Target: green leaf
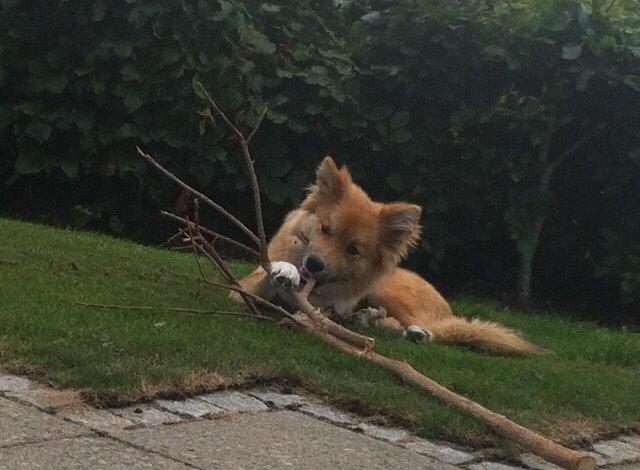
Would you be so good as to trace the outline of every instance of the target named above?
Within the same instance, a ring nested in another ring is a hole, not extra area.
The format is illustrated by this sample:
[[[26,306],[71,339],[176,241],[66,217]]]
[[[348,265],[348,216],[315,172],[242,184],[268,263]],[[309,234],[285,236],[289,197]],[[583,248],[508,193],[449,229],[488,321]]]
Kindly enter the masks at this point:
[[[305,107],[305,113],[312,115],[316,115],[321,113],[324,109],[323,105],[317,104],[310,104]]]
[[[195,74],[192,79],[192,88],[194,92],[199,98],[203,99],[207,99],[205,88],[203,84],[201,83],[200,78],[197,73]]]
[[[94,22],[99,22],[103,20],[106,14],[107,9],[107,5],[105,1],[101,0],[98,0],[93,3],[92,10],[92,18]]]
[[[113,44],[113,49],[116,55],[120,58],[126,58],[130,57],[133,53],[133,44],[128,41],[119,41]]]
[[[407,142],[412,136],[412,134],[405,128],[401,128],[394,131],[393,131],[389,137],[390,140],[394,142],[399,144]]]
[[[11,109],[8,105],[0,104],[0,131],[1,131],[12,122],[12,118],[13,112],[12,114]]]
[[[640,162],[640,146],[638,147],[637,147],[628,153],[627,157],[632,160]]]
[[[45,80],[44,83],[45,88],[52,93],[57,94],[61,94],[64,90],[68,82],[68,78],[63,75],[55,77],[51,77]]]
[[[484,53],[492,57],[504,57],[506,53],[506,51],[503,46],[499,45],[490,45],[486,47],[485,46]]]
[[[30,150],[26,150],[18,154],[15,164],[15,171],[20,174],[34,174],[39,172],[43,170],[44,168],[42,160],[42,156]]]
[[[623,78],[623,82],[627,85],[633,89],[638,92],[640,92],[640,76],[632,75],[628,75]]]
[[[264,34],[252,28],[247,31],[244,38],[244,41],[253,47],[256,52],[262,54],[271,54],[275,53],[276,49],[276,45],[269,40]]]
[[[562,58],[566,60],[575,60],[581,55],[582,51],[582,44],[578,45],[565,45],[562,50]]]
[[[405,192],[409,187],[408,176],[395,173],[387,177],[386,180],[387,184],[393,189],[398,192]]]
[[[270,176],[276,178],[281,178],[287,175],[291,171],[292,165],[290,161],[282,157],[280,158],[270,160],[269,164],[264,170],[265,173]]]
[[[285,122],[288,118],[287,114],[282,111],[274,109],[270,109],[267,114],[267,118],[276,124],[281,124]]]
[[[410,117],[410,113],[402,111],[397,113],[392,116],[389,123],[392,128],[396,129],[404,127],[409,123]]]
[[[144,103],[144,99],[141,95],[137,94],[130,94],[123,98],[123,102],[125,106],[129,112],[133,112],[140,108]]]
[[[275,4],[263,3],[260,8],[264,11],[268,13],[275,13],[280,12],[280,6]]]
[[[277,69],[276,72],[276,76],[278,76],[280,78],[291,78],[293,77],[293,73],[291,71],[283,69]]]
[[[393,108],[388,105],[380,105],[370,109],[366,112],[366,116],[375,121],[379,121],[384,119],[390,116],[393,112]]]
[[[287,122],[287,127],[295,132],[299,134],[302,134],[308,132],[309,130],[308,126],[302,123],[294,118],[290,118]]]
[[[66,160],[58,164],[68,178],[74,178],[78,176],[79,171],[78,160]]]
[[[45,121],[37,119],[33,119],[27,128],[27,133],[32,137],[40,142],[44,142],[48,140],[51,135],[53,129],[51,125]]]
[[[232,87],[228,87],[221,90],[220,94],[216,97],[216,101],[218,101],[221,108],[226,111],[234,111],[238,109],[244,102],[244,95],[237,89]]]
[[[598,43],[599,46],[604,49],[613,47],[617,45],[617,42],[615,37],[611,35],[607,35],[602,37]]]

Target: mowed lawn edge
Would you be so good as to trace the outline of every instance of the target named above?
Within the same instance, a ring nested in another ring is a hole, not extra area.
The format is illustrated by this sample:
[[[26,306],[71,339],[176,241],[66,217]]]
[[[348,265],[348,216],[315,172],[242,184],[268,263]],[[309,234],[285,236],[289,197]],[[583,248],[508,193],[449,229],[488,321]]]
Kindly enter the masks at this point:
[[[0,299],[0,368],[22,372],[58,387],[79,389],[94,404],[106,406],[163,397],[186,396],[223,387],[240,386],[259,381],[283,381],[324,396],[345,409],[381,416],[386,423],[406,426],[420,435],[483,445],[495,441],[487,427],[464,414],[400,382],[389,373],[361,359],[345,355],[300,332],[291,331],[276,324],[248,318],[180,314],[160,311],[96,310],[76,305],[77,301],[113,304],[190,307],[204,309],[231,309],[226,292],[201,283],[193,256],[152,248],[98,234],[58,229],[0,218]],[[567,443],[585,442],[628,429],[640,429],[640,334],[562,319],[540,317],[473,301],[457,301],[452,306],[458,314],[494,320],[523,331],[526,337],[554,351],[553,355],[521,358],[492,356],[441,344],[414,345],[395,334],[378,330],[366,331],[376,337],[378,352],[406,361],[446,386],[518,422]],[[244,263],[232,264],[239,274],[252,268]]]

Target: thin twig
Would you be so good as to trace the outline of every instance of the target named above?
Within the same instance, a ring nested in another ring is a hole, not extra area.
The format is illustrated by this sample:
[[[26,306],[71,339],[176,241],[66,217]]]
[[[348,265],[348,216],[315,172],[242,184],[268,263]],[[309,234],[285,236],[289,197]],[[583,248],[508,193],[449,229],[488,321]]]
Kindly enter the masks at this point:
[[[168,246],[175,240],[182,236],[186,233],[186,229],[179,229],[177,233],[176,233],[170,237],[165,241],[158,246],[160,248],[167,246]]]
[[[253,129],[252,130],[249,135],[246,139],[247,144],[249,144],[260,127],[267,113],[269,108],[265,105],[256,122]]]
[[[243,231],[254,242],[259,246],[261,241],[247,226],[221,206],[200,192],[196,190],[181,180],[161,165],[152,157],[148,154],[142,151],[140,147],[136,147],[139,154],[167,177],[202,201],[206,203],[212,207],[231,222]]]
[[[222,118],[225,122],[234,132],[241,140],[244,140],[244,136],[240,130],[233,124],[222,110],[218,106],[206,89],[205,90],[203,86],[202,90],[203,92],[214,109]]]
[[[198,251],[204,254],[217,268],[227,279],[229,283],[235,286],[241,286],[231,271],[212,245],[208,243],[206,239],[200,235],[200,239],[203,243],[198,243],[194,236],[192,225],[188,223],[187,226],[189,233],[190,240],[194,249],[194,253],[199,270],[203,279],[204,280],[208,280],[200,264],[200,260],[198,256]],[[260,315],[260,313],[251,299],[247,295],[240,293],[245,303],[254,315]],[[198,229],[199,225],[195,223],[196,235],[199,235]],[[197,214],[198,205],[194,206],[196,212]],[[206,250],[204,247],[206,244]]]
[[[224,121],[234,132],[239,138],[242,151],[242,156],[245,170],[253,196],[253,203],[257,228],[257,233],[259,241],[260,253],[260,261],[263,268],[266,272],[270,272],[270,264],[267,251],[267,243],[264,226],[260,193],[260,189],[249,147],[249,143],[258,130],[268,110],[267,106],[264,107],[248,137],[245,137],[243,133],[237,128],[220,108],[210,94],[205,90],[203,91],[209,102],[216,112],[221,116]],[[209,119],[214,119],[211,115]]]
[[[12,266],[14,266],[18,265],[18,261],[12,260],[0,260],[0,264]]]
[[[155,311],[160,310],[181,313],[206,314],[216,315],[239,316],[254,318],[262,320],[274,322],[274,319],[264,315],[257,315],[246,312],[226,310],[209,310],[175,307],[167,307],[163,306],[159,307],[152,306],[130,305],[102,304],[82,302],[81,300],[74,303],[84,307],[107,309],[132,310],[144,310]]]
[[[260,258],[260,253],[246,245],[235,240],[231,238],[225,236],[217,232],[215,232],[200,225],[199,230],[212,238],[213,243],[218,240],[222,240],[228,243],[245,251],[253,256],[258,259]],[[166,211],[160,211],[161,215],[182,223],[186,225],[188,223],[193,224],[193,222],[188,221],[188,220],[177,215]]]

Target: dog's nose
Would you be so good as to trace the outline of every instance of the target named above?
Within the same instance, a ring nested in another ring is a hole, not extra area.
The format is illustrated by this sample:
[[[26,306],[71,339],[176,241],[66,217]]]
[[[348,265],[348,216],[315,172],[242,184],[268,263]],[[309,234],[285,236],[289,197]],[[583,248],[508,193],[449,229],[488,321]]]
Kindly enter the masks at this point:
[[[323,271],[325,267],[325,263],[321,258],[316,255],[310,255],[307,259],[305,266],[310,273],[317,274]]]

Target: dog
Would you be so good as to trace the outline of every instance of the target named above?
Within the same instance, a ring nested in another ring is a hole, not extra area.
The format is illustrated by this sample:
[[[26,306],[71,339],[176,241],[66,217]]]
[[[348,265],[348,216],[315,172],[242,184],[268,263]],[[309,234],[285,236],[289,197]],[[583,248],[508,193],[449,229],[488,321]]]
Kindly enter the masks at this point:
[[[495,323],[477,319],[469,320],[454,315],[448,303],[433,286],[417,274],[397,266],[420,239],[421,206],[404,202],[382,203],[372,201],[362,188],[353,182],[350,172],[345,166],[339,168],[331,157],[326,157],[318,167],[315,181],[300,207],[290,212],[269,244],[268,253],[272,263],[271,277],[260,267],[241,280],[240,285],[249,292],[267,299],[280,298],[295,309],[295,301],[285,288],[296,287],[307,278],[314,277],[316,284],[309,297],[309,301],[328,315],[342,319],[351,319],[362,325],[374,325],[402,331],[407,339],[418,342],[433,340],[506,355],[542,354],[546,350],[524,339],[515,331]],[[231,292],[232,299],[242,301],[237,292]]]

